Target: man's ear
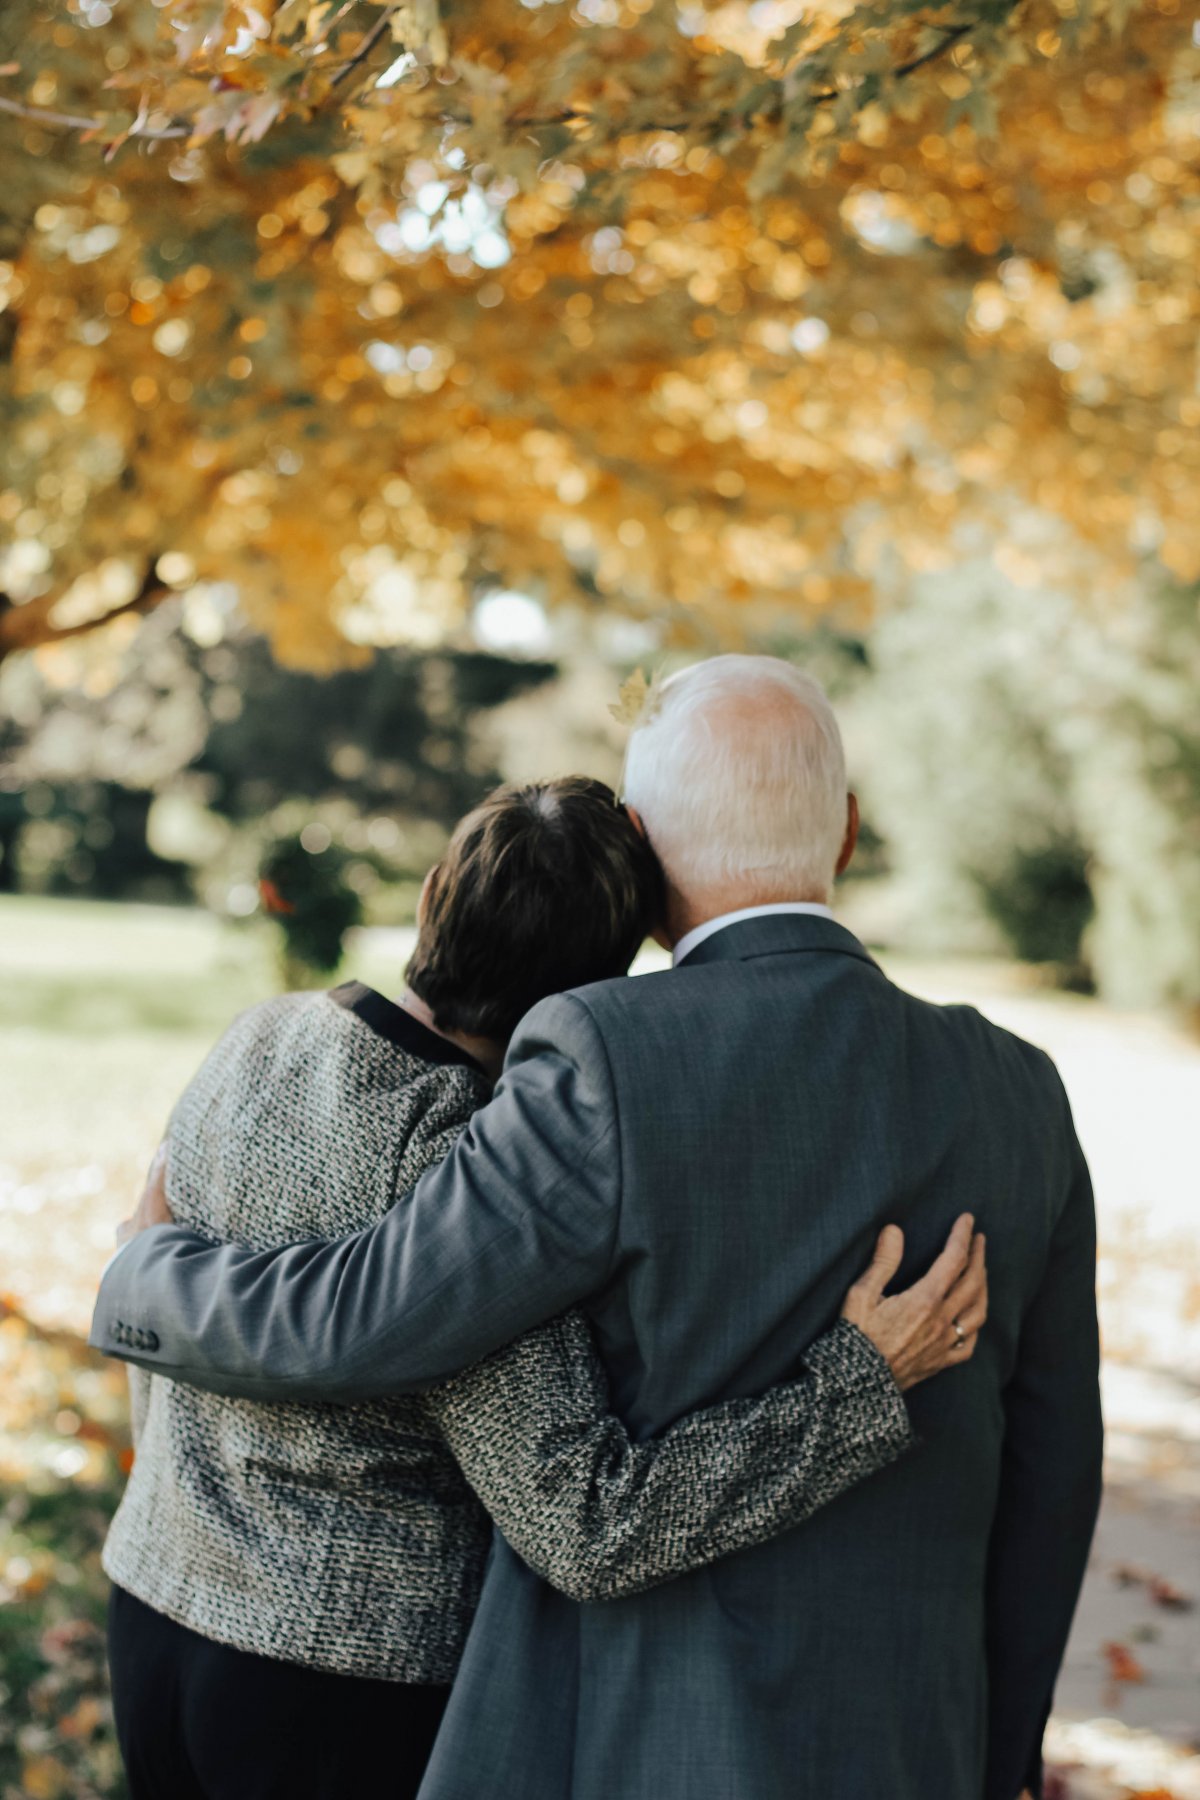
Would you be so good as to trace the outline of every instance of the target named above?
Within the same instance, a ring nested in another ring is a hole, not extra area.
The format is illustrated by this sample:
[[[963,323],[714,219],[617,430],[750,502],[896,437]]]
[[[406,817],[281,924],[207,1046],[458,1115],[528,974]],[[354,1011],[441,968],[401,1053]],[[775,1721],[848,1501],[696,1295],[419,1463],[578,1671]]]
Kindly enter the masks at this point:
[[[636,809],[626,804],[625,809],[627,815],[638,834],[648,841],[648,835],[642,817]]]
[[[417,913],[417,925],[419,929],[423,926],[434,884],[440,870],[440,864],[434,864],[427,873],[423,881],[418,902]]]
[[[834,874],[841,876],[852,860],[858,838],[860,820],[859,809],[856,795],[852,791],[848,794],[847,807],[847,823],[845,835]]]

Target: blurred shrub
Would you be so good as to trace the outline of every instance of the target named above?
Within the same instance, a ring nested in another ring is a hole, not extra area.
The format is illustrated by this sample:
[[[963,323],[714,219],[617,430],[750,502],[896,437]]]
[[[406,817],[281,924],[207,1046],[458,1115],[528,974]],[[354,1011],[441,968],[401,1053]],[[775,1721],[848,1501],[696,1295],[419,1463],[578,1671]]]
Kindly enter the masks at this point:
[[[973,871],[985,910],[1017,957],[1030,962],[1057,964],[1067,978],[1091,985],[1083,958],[1084,931],[1094,912],[1094,902],[1087,875],[1087,855],[1080,844],[1067,836],[1031,849],[1015,848],[1001,860],[1001,865],[989,871]]]
[[[1098,911],[1089,938],[1090,954],[1103,992],[1121,1003],[1160,1001],[1200,1005],[1200,589],[1165,586],[1155,582],[1120,616],[1095,620],[1089,646],[1096,699],[1090,707],[1081,703],[1079,724],[1065,726],[1074,739],[1074,782],[1081,827],[1092,849],[1091,880]]]
[[[346,933],[363,919],[361,896],[347,880],[347,856],[330,843],[315,851],[304,846],[303,835],[280,840],[269,849],[261,864],[259,886],[264,908],[279,930],[281,968],[286,988],[313,987],[336,970],[342,959]]]
[[[1152,583],[1124,597],[1112,617],[1058,594],[1015,587],[987,563],[924,579],[880,618],[868,641],[868,665],[845,701],[853,760],[868,816],[881,834],[904,897],[901,936],[920,949],[1005,949],[1030,961],[1051,963],[1072,984],[1093,974],[1104,994],[1122,1003],[1200,1002],[1200,649],[1195,592]]]
[[[1026,960],[1061,963],[1077,977],[1083,960],[1082,935],[1090,913],[1086,848],[1080,838],[1072,802],[1069,761],[1050,726],[1047,687],[1058,622],[1022,595],[1030,617],[1013,616],[1013,590],[997,578],[930,578],[881,618],[869,642],[869,672],[851,706],[851,728],[867,813],[880,831],[906,896],[905,937],[920,948],[1004,949]]]
[[[38,781],[20,794],[0,795],[13,816],[7,858],[10,890],[66,895],[84,892],[97,898],[172,902],[189,897],[187,871],[178,862],[161,857],[148,841],[147,826],[152,796],[112,781],[71,781],[52,783]]]
[[[500,778],[479,731],[489,711],[550,679],[555,666],[471,652],[380,652],[359,666],[321,677],[280,666],[261,639],[244,630],[217,644],[195,642],[180,626],[180,607],[167,605],[145,622],[102,681],[93,672],[77,686],[56,685],[33,657],[10,657],[0,669],[0,886],[118,898],[181,898],[195,893],[210,905],[238,913],[254,909],[255,880],[264,845],[316,823],[357,859],[346,875],[379,913],[389,912],[387,884],[402,887],[405,904],[454,821]]]

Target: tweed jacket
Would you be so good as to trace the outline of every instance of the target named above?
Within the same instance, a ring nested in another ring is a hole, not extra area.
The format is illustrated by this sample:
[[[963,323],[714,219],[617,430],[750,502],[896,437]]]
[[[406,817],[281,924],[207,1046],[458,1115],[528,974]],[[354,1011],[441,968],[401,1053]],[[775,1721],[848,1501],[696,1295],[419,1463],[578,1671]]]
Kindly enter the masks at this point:
[[[824,917],[779,915],[727,925],[671,971],[583,989],[536,1007],[513,1040],[503,1080],[445,1162],[363,1237],[263,1253],[220,1247],[175,1226],[142,1232],[110,1266],[101,1287],[92,1340],[112,1353],[225,1393],[350,1400],[431,1383],[577,1302],[591,1318],[619,1414],[643,1442],[695,1407],[755,1394],[792,1368],[796,1329],[810,1341],[828,1326],[885,1221],[905,1229],[904,1281],[929,1264],[956,1213],[969,1206],[988,1235],[990,1314],[975,1357],[907,1396],[920,1441],[911,1452],[790,1531],[651,1589],[600,1605],[571,1602],[498,1543],[420,1800],[1011,1800],[1038,1776],[1041,1735],[1088,1553],[1101,1480],[1094,1205],[1065,1094],[1050,1059],[965,1007],[932,1007],[895,986],[851,933]],[[154,1337],[153,1349],[122,1342],[117,1325]]]
[[[103,1552],[109,1577],[148,1604],[207,1637],[267,1656],[339,1672],[413,1682],[450,1682],[476,1606],[491,1535],[488,1506],[513,1546],[563,1591],[588,1600],[633,1592],[792,1525],[898,1454],[912,1439],[905,1406],[881,1356],[844,1321],[810,1351],[799,1381],[755,1401],[738,1400],[685,1420],[654,1444],[634,1445],[609,1410],[606,1379],[582,1314],[571,1312],[428,1394],[352,1405],[273,1405],[217,1397],[134,1369],[136,1464]],[[482,1072],[453,1046],[373,991],[352,983],[330,995],[288,995],[242,1015],[181,1098],[170,1125],[170,1196],[177,1218],[212,1239],[265,1248],[304,1238],[339,1236],[374,1224],[451,1146],[489,1090]]]

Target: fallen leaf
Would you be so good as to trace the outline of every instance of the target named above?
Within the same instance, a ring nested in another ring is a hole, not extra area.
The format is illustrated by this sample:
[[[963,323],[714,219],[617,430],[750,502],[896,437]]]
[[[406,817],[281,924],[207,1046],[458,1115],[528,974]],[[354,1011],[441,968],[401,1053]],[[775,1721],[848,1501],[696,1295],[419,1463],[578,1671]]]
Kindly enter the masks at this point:
[[[1156,1604],[1168,1610],[1188,1611],[1192,1609],[1195,1603],[1192,1597],[1165,1578],[1155,1577],[1149,1585],[1148,1592]]]
[[[1171,1581],[1139,1565],[1130,1563],[1121,1563],[1114,1566],[1111,1572],[1112,1578],[1121,1587],[1141,1586],[1154,1603],[1166,1609],[1183,1611],[1190,1610],[1194,1604],[1193,1598]]]
[[[1120,1642],[1110,1641],[1101,1646],[1107,1663],[1110,1679],[1115,1682],[1130,1684],[1140,1684],[1145,1682],[1146,1676],[1143,1666],[1128,1648]]]

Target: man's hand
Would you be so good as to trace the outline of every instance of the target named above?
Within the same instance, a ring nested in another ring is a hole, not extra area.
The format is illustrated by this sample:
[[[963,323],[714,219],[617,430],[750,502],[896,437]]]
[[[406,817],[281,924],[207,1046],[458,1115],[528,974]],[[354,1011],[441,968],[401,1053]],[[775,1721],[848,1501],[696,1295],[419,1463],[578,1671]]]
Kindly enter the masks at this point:
[[[973,1216],[965,1213],[955,1223],[943,1251],[926,1275],[903,1292],[886,1298],[883,1291],[900,1267],[904,1248],[903,1232],[893,1224],[881,1231],[871,1266],[848,1293],[842,1315],[863,1330],[887,1360],[900,1390],[907,1389],[951,1366],[970,1360],[981,1328],[987,1319],[988,1301],[984,1235],[974,1232]]]
[[[135,1235],[154,1225],[175,1223],[168,1203],[166,1191],[167,1145],[164,1140],[159,1146],[151,1163],[147,1178],[134,1215],[119,1225],[116,1235],[118,1245],[122,1245]]]

